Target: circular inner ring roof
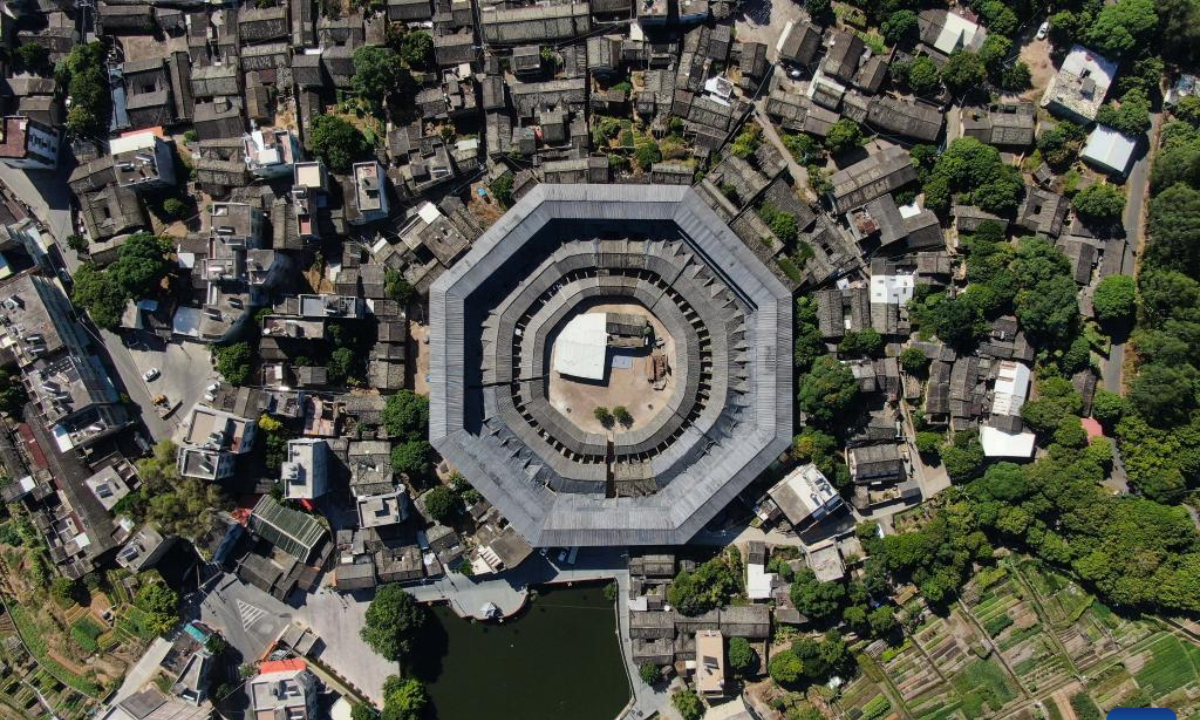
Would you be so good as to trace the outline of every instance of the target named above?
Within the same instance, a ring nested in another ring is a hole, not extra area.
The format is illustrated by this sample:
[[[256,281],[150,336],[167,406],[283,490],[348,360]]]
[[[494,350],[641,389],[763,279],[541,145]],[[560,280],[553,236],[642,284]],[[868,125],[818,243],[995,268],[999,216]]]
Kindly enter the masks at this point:
[[[431,442],[534,545],[545,546],[683,544],[789,446],[792,430],[792,294],[691,189],[677,186],[541,185],[528,194],[475,243],[469,253],[431,288]],[[551,338],[582,304],[607,301],[636,302],[651,312],[675,339],[677,381],[666,407],[649,422],[613,435],[583,432],[550,405],[547,396]]]

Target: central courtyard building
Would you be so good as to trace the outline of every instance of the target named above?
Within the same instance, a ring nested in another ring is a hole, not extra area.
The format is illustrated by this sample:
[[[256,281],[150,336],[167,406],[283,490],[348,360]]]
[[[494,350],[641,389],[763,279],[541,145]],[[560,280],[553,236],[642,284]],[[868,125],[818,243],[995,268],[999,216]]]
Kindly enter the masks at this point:
[[[534,546],[607,546],[685,543],[790,446],[792,431],[792,294],[691,188],[677,186],[542,185],[527,194],[474,244],[468,255],[437,281],[430,290],[430,344],[431,442]]]

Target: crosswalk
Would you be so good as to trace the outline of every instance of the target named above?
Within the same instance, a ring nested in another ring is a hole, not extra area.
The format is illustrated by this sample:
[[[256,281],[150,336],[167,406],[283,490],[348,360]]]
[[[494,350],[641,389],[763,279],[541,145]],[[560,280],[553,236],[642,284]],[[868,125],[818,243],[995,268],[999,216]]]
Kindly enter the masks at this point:
[[[242,622],[243,629],[247,631],[260,619],[268,612],[258,607],[238,599],[236,602]]]

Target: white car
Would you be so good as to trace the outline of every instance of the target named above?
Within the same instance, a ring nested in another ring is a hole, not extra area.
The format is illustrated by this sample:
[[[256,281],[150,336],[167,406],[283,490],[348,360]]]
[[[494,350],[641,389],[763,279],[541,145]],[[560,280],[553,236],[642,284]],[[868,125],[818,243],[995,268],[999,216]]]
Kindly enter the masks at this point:
[[[1050,28],[1050,24],[1047,20],[1040,25],[1036,34],[1037,40],[1044,40],[1047,36]]]
[[[151,382],[158,378],[162,374],[158,368],[152,368],[143,373],[143,379],[147,382]]]

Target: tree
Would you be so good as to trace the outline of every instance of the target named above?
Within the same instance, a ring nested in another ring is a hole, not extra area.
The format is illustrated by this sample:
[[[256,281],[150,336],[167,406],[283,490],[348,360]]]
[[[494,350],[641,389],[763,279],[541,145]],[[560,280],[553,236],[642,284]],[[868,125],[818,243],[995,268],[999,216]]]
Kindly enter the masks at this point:
[[[178,612],[179,596],[177,592],[169,588],[162,581],[144,583],[139,588],[134,599],[134,605],[152,616],[150,626],[155,633],[160,635],[170,630],[179,620]]]
[[[937,66],[927,56],[921,55],[908,62],[897,62],[892,64],[890,72],[893,81],[906,85],[917,95],[930,95],[937,92],[941,85],[941,74]]]
[[[399,584],[391,583],[379,587],[366,612],[364,624],[360,631],[360,638],[385,660],[405,663],[412,656],[416,646],[416,641],[427,620],[427,611],[412,598]]]
[[[1131,405],[1138,414],[1151,424],[1161,426],[1175,425],[1184,421],[1196,406],[1196,394],[1197,370],[1190,365],[1171,366],[1152,362],[1141,367],[1131,386],[1128,397]]]
[[[1072,200],[1072,206],[1084,221],[1091,226],[1108,226],[1120,221],[1125,205],[1125,195],[1114,186],[1106,183],[1094,183],[1076,194]]]
[[[846,333],[838,347],[839,353],[845,357],[852,357],[873,356],[879,354],[883,348],[883,340],[881,335],[871,327],[861,331]]]
[[[804,0],[804,7],[815,22],[824,24],[833,18],[833,12],[831,0]]]
[[[728,659],[731,668],[740,675],[746,675],[758,668],[758,656],[747,639],[740,637],[735,637],[730,639],[728,650]]]
[[[611,428],[614,423],[615,418],[608,408],[602,406],[598,406],[594,409],[593,414],[594,418],[606,428]]]
[[[88,243],[87,239],[77,234],[73,233],[66,238],[66,245],[72,250],[77,253],[85,253],[88,248]]]
[[[815,573],[806,567],[795,574],[791,590],[791,598],[797,610],[815,620],[819,621],[835,616],[845,598],[845,587],[839,582],[823,582],[817,579]]]
[[[978,433],[974,431],[959,431],[951,444],[942,449],[941,456],[943,465],[952,480],[966,480],[975,475],[983,465],[985,458],[983,449],[978,439]]]
[[[626,428],[631,427],[634,421],[634,418],[625,406],[615,406],[612,412],[616,421]]]
[[[1034,431],[1044,434],[1052,434],[1069,416],[1078,416],[1082,409],[1082,398],[1068,379],[1060,377],[1047,377],[1037,383],[1037,397],[1026,402],[1021,409],[1022,420]]]
[[[795,686],[802,679],[804,672],[804,664],[792,650],[783,650],[772,655],[768,667],[768,672],[771,678],[779,685],[785,687]]]
[[[976,53],[964,50],[960,50],[952,54],[943,67],[941,73],[942,82],[953,92],[960,93],[973,89],[979,89],[987,78],[987,71],[982,60]]]
[[[860,126],[854,121],[848,118],[842,118],[836,122],[829,128],[825,140],[825,146],[832,153],[837,154],[860,147],[863,143],[863,136]]]
[[[1108,325],[1129,322],[1134,316],[1137,306],[1137,284],[1133,277],[1125,275],[1111,275],[1098,282],[1093,297],[1093,305],[1097,320]]]
[[[826,350],[817,319],[817,304],[813,298],[805,296],[796,300],[794,316],[796,327],[794,335],[793,359],[798,371],[802,373],[807,372],[816,358],[826,354]]]
[[[919,431],[916,435],[915,440],[915,444],[919,453],[924,459],[932,461],[936,460],[940,458],[940,451],[945,439],[942,434],[930,431]]]
[[[652,662],[644,662],[639,667],[639,676],[646,685],[652,686],[658,683],[662,678],[662,674],[660,668]]]
[[[978,56],[989,74],[994,77],[998,76],[1012,47],[1012,41],[1003,35],[992,33],[987,36],[983,44],[978,51]]]
[[[1200,244],[1194,240],[1200,232],[1200,191],[1183,183],[1178,183],[1159,193],[1151,200],[1148,227],[1149,242],[1146,251],[1147,258],[1155,265],[1168,269],[1178,270],[1192,277],[1200,276]]]
[[[737,157],[744,159],[750,158],[758,149],[761,145],[762,139],[762,128],[756,123],[752,123],[747,125],[745,130],[736,137],[731,145],[731,152]]]
[[[1092,417],[1110,430],[1115,427],[1120,420],[1129,409],[1128,402],[1120,394],[1101,388],[1095,392],[1092,407]]]
[[[1138,87],[1130,90],[1121,97],[1119,106],[1109,103],[1104,105],[1098,112],[1096,118],[1097,123],[1108,126],[1120,133],[1135,138],[1146,133],[1151,126],[1150,113],[1151,105],[1145,92]]]
[[[1060,168],[1065,168],[1074,162],[1079,148],[1079,144],[1083,137],[1083,129],[1070,121],[1061,121],[1052,128],[1042,133],[1037,140],[1037,147],[1045,160],[1051,167]]]
[[[827,427],[831,427],[844,420],[857,401],[859,388],[857,382],[849,368],[831,357],[825,356],[814,362],[812,369],[802,380],[799,392],[799,408],[813,419],[816,424]]]
[[[40,74],[49,68],[49,51],[44,47],[35,43],[24,43],[18,47],[15,54],[19,63],[23,68],[32,72]]]
[[[72,104],[67,116],[67,126],[74,133],[85,136],[103,135],[107,133],[110,116],[111,99],[109,81],[106,63],[108,51],[103,42],[96,41],[89,43],[76,45],[62,64],[62,70],[67,82],[59,82],[60,86],[65,85]]]
[[[378,720],[379,715],[373,707],[364,703],[355,703],[351,709],[351,720]]]
[[[911,10],[905,9],[890,13],[883,21],[880,27],[885,40],[890,45],[896,45],[913,41],[917,38],[919,30],[917,14]]]
[[[490,184],[490,193],[494,196],[501,206],[506,208],[512,205],[513,174],[509,173],[505,173]]]
[[[413,299],[417,294],[414,286],[406,280],[400,272],[389,267],[385,272],[385,293],[391,298],[399,303],[402,307],[406,307]]]
[[[63,606],[73,603],[79,591],[79,585],[74,581],[63,576],[57,576],[51,582],[49,591],[52,598]]]
[[[698,566],[694,572],[680,571],[668,588],[667,595],[668,602],[679,612],[685,615],[696,615],[711,609],[725,605],[740,587],[742,572],[740,560],[735,559],[733,553],[724,553]]]
[[[219,374],[232,385],[238,386],[246,384],[250,377],[254,355],[254,351],[248,342],[242,341],[228,345],[213,347],[213,352],[216,357],[216,368]]]
[[[102,329],[113,330],[119,327],[126,303],[126,296],[112,281],[109,275],[91,263],[84,263],[74,274],[71,299],[76,306],[85,309],[95,324]]]
[[[1193,0],[1159,0],[1156,4],[1161,26],[1160,41],[1166,54],[1186,64],[1194,61],[1197,55],[1196,48],[1200,41],[1200,4]]]
[[[337,173],[348,173],[352,165],[369,151],[369,147],[365,137],[356,127],[340,117],[331,115],[318,115],[311,124],[310,143],[312,152],[326,163],[329,169]]]
[[[107,273],[116,286],[124,293],[127,298],[137,299],[157,293],[164,278],[171,268],[171,264],[167,257],[171,250],[171,246],[167,241],[148,232],[138,232],[128,237],[119,250],[118,259],[107,268]]]
[[[411,68],[424,69],[432,65],[434,58],[434,43],[430,34],[422,31],[409,31],[403,35],[400,42],[399,57]]]
[[[658,144],[652,140],[647,140],[637,147],[635,154],[635,159],[638,165],[642,170],[646,171],[650,170],[651,166],[656,163],[661,162],[662,158],[662,154]]]
[[[1087,39],[1090,47],[1107,56],[1118,58],[1129,53],[1139,47],[1147,47],[1158,28],[1158,16],[1155,10],[1155,0],[1119,0],[1115,3],[1103,5],[1087,33]]]
[[[429,475],[432,469],[431,460],[432,449],[428,441],[416,439],[403,442],[394,447],[391,454],[391,463],[395,472],[406,475],[414,479],[425,477]]]
[[[403,678],[393,675],[388,677],[384,684],[384,706],[381,716],[382,720],[419,720],[428,702],[428,696],[424,686],[420,681],[414,678]]]
[[[1028,64],[1024,61],[1018,61],[1002,69],[998,79],[998,84],[1000,88],[1008,92],[1019,92],[1030,88],[1032,84],[1032,73]]]
[[[335,348],[331,353],[326,365],[331,381],[336,382],[344,382],[350,385],[356,385],[360,381],[355,372],[360,368],[362,358],[353,348],[345,346]]]
[[[689,689],[685,689],[675,693],[672,697],[672,704],[682,717],[686,720],[701,720],[705,713],[704,706],[699,696],[693,691]]]
[[[383,411],[383,425],[391,437],[407,440],[423,439],[428,436],[429,418],[429,399],[405,388],[388,398]]]
[[[352,78],[352,87],[357,96],[368,103],[375,110],[379,110],[391,95],[410,92],[414,82],[395,51],[386,47],[365,45],[355,50],[353,57],[355,73]]]
[[[929,361],[924,352],[915,347],[910,347],[903,350],[899,357],[899,362],[902,368],[910,374],[919,374],[924,372],[928,366]]]
[[[457,495],[444,485],[439,485],[424,495],[424,507],[428,514],[438,523],[449,525],[457,515],[462,503]]]

